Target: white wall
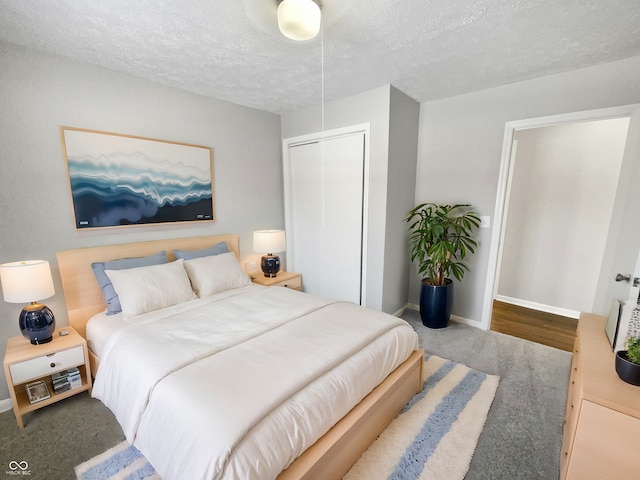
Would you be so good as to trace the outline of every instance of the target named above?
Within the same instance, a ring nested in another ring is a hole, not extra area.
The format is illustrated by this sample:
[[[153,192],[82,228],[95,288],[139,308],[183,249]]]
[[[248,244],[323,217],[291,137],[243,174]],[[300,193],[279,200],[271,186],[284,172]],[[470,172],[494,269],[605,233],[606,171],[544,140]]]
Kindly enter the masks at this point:
[[[280,135],[280,121],[278,116],[210,98],[188,93],[126,75],[59,57],[25,51],[19,48],[0,44],[0,103],[2,110],[0,117],[0,263],[31,258],[44,258],[52,264],[56,295],[45,302],[53,309],[58,325],[67,325],[66,310],[55,258],[56,251],[87,246],[164,238],[230,233],[240,233],[242,255],[251,253],[251,231],[262,228],[284,228]],[[62,125],[136,135],[208,146],[213,148],[214,191],[217,222],[197,225],[128,227],[97,231],[75,231],[67,175],[58,129]],[[17,319],[22,305],[0,302],[0,351],[4,351],[7,337],[20,335]],[[9,397],[4,374],[0,374],[0,400]]]
[[[544,310],[551,311],[558,308],[579,312],[592,310],[609,229],[630,118],[619,118],[521,130],[516,132],[517,152],[514,162],[499,281],[498,294],[514,300],[537,304]]]
[[[493,216],[495,207],[505,122],[635,103],[640,102],[640,56],[625,60],[454,97],[421,104],[416,191],[416,203],[424,201],[447,202],[459,201],[472,203],[481,215]],[[485,289],[494,287],[486,284],[490,244],[498,239],[491,238],[493,229],[480,229],[478,237],[480,247],[469,263],[472,270],[456,288],[453,314],[476,324],[481,323]],[[410,303],[418,304],[420,280],[414,273],[411,283]]]

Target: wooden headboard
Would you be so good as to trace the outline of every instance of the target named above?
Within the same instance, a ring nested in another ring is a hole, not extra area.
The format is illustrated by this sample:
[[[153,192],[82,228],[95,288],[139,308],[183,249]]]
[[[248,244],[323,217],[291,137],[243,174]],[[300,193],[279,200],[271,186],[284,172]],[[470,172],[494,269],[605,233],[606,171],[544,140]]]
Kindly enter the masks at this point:
[[[84,248],[57,252],[57,259],[67,308],[69,323],[82,336],[86,338],[86,323],[94,315],[102,311],[106,308],[102,292],[91,268],[93,262],[151,255],[165,250],[169,261],[175,260],[173,249],[188,250],[196,250],[209,247],[223,241],[227,243],[228,250],[235,253],[239,259],[239,237],[236,233],[227,235],[207,236],[158,240]]]

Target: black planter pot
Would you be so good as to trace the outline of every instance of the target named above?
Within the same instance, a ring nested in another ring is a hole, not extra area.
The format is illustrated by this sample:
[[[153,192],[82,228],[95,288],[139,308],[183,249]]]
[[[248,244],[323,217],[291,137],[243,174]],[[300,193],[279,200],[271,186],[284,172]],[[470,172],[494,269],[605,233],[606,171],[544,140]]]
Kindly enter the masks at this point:
[[[435,329],[448,327],[453,301],[453,282],[449,279],[445,279],[445,285],[437,286],[429,284],[427,279],[423,279],[422,282],[420,296],[420,314],[422,322],[425,326]]]
[[[626,382],[633,385],[640,386],[640,365],[634,363],[628,360],[627,355],[627,350],[616,352],[615,365],[616,372],[621,379]]]

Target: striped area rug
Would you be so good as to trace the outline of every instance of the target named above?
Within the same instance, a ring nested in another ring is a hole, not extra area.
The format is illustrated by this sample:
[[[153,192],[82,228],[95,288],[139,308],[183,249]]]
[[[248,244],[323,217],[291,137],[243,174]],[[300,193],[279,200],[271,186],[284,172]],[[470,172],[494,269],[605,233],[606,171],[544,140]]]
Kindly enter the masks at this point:
[[[369,448],[345,476],[343,480],[370,480],[375,479],[418,480],[462,480],[467,472],[481,432],[498,386],[498,377],[480,372],[439,357],[426,355],[425,360],[425,382],[423,391],[415,396]],[[77,480],[162,480],[138,450],[125,441],[75,468]]]
[[[76,476],[78,480],[162,480],[161,478],[142,454],[125,440],[116,446],[89,460],[75,467]]]
[[[483,373],[439,357],[426,355],[425,360],[425,381],[423,391],[416,395],[368,449],[346,475],[343,480],[391,479],[396,480],[461,480],[465,477],[499,383],[499,377]]]

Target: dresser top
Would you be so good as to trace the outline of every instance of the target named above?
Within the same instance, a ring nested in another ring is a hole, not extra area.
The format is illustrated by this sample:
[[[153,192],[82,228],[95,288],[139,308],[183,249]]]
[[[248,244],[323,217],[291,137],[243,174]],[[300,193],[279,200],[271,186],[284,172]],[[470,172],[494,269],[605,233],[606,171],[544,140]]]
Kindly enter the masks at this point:
[[[615,370],[615,354],[612,349],[605,331],[606,317],[583,313],[580,317],[577,332],[578,337],[577,345],[580,362],[578,367],[582,377],[582,386],[585,399],[640,419],[640,386],[631,385],[620,379]]]

